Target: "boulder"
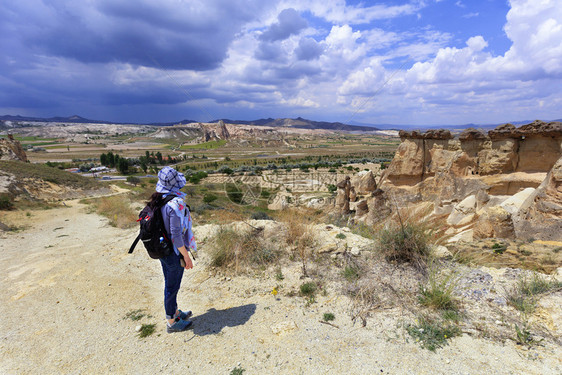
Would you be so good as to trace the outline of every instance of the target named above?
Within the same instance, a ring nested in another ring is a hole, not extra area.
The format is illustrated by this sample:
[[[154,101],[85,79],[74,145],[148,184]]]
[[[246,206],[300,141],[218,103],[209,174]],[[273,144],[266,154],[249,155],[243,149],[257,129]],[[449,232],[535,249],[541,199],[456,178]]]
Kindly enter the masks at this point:
[[[532,238],[544,240],[562,241],[562,157],[560,157],[539,187],[531,194],[527,198],[520,207],[517,213],[513,218],[515,230],[518,238],[527,239]]]
[[[474,217],[476,210],[476,195],[470,195],[463,200],[454,207],[451,213],[447,219],[447,224],[455,226],[461,226],[471,222]]]
[[[488,136],[492,139],[496,139],[513,138],[517,135],[516,134],[515,132],[516,128],[515,126],[509,123],[506,124],[500,125],[493,130],[488,131]]]
[[[367,200],[361,200],[361,201],[357,203],[356,210],[356,217],[360,217],[368,213],[369,211],[368,204]]]
[[[446,258],[451,258],[452,256],[451,252],[449,251],[447,247],[440,245],[435,245],[431,247],[431,252],[434,257],[439,259]]]
[[[518,213],[520,208],[529,197],[535,190],[534,188],[526,188],[520,192],[510,197],[501,203],[500,206],[508,212],[513,215]]]
[[[290,203],[293,198],[291,193],[285,192],[278,192],[274,197],[271,202],[271,203],[268,204],[268,209],[273,210],[282,210],[288,207],[289,207]]]
[[[488,136],[483,132],[474,128],[466,128],[459,136],[459,141],[464,142],[476,140],[487,140]]]
[[[371,193],[376,190],[377,186],[374,175],[373,175],[372,171],[361,171],[351,179],[351,183],[355,190],[357,194],[362,195],[366,195]]]
[[[431,129],[427,131],[423,134],[423,138],[426,139],[444,140],[448,140],[453,138],[453,136],[449,130],[445,129],[440,129],[434,130],[436,129]]]
[[[476,222],[474,226],[474,237],[479,238],[494,238],[492,237],[511,239],[515,237],[514,224],[513,226],[512,215],[501,206],[496,206],[486,209]]]

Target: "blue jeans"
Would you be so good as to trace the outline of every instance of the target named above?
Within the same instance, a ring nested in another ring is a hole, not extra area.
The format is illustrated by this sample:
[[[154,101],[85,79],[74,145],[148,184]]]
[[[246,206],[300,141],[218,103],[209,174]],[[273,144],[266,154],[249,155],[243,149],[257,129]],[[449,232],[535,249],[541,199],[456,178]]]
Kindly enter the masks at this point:
[[[160,259],[165,280],[164,297],[164,304],[167,319],[173,319],[174,316],[177,310],[177,294],[179,290],[184,270],[184,269],[180,264],[180,257],[173,252],[169,256]]]

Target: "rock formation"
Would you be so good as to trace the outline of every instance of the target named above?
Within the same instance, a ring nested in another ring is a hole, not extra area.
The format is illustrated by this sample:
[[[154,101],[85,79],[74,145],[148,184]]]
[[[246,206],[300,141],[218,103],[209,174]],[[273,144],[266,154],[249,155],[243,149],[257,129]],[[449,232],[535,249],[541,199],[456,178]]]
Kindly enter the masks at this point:
[[[475,237],[484,238],[491,237],[554,240],[562,241],[562,123],[537,121],[517,128],[511,124],[504,124],[486,133],[472,128],[466,129],[456,139],[446,130],[400,132],[401,142],[389,167],[383,174],[379,183],[382,193],[367,199],[367,208],[361,207],[361,212],[367,224],[373,224],[384,218],[383,213],[389,214],[396,205],[404,207],[429,202],[434,206],[433,216],[446,215],[446,222],[451,228],[454,239]],[[392,206],[388,201],[392,196]]]
[[[10,133],[6,138],[0,138],[0,160],[17,160],[27,162],[27,158],[26,154],[21,145],[19,141],[15,140]]]
[[[560,157],[555,164],[543,182],[521,205],[519,209],[513,217],[514,227],[517,237],[525,239],[537,238],[537,234],[540,234],[540,239],[547,240],[556,240],[560,241],[562,236],[562,157]]]
[[[510,124],[502,125],[486,134],[474,129],[467,129],[455,140],[448,131],[428,131],[422,134],[416,131],[399,133],[402,141],[391,164],[382,177],[385,182],[396,186],[415,185],[429,178],[445,173],[458,177],[491,176],[521,172],[530,173],[548,173],[561,154],[562,123],[558,122],[545,123],[540,121],[536,121],[530,124],[517,128]],[[507,181],[500,179],[488,178],[481,181],[491,185],[495,193],[512,194],[516,192],[522,187],[537,187],[543,179],[524,180],[518,185],[516,180]]]

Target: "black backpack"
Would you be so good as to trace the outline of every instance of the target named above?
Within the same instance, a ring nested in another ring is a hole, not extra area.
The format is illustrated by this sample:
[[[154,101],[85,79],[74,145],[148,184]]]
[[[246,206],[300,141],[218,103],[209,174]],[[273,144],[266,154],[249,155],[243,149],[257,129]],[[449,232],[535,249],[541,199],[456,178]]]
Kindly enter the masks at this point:
[[[169,195],[157,203],[153,209],[148,205],[140,212],[138,221],[140,222],[140,232],[130,248],[128,254],[132,253],[139,240],[141,239],[150,257],[156,259],[164,258],[174,252],[172,243],[165,229],[161,211],[161,208],[176,196]]]

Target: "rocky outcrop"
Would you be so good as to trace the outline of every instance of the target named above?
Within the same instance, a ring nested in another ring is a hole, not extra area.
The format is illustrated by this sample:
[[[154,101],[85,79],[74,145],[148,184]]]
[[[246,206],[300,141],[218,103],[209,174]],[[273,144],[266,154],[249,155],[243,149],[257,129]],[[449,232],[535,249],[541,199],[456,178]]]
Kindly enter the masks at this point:
[[[230,134],[223,120],[219,120],[218,124],[208,124],[204,125],[199,123],[202,133],[203,131],[202,140],[205,142],[215,140],[227,140],[231,138]]]
[[[0,138],[0,160],[17,160],[27,162],[28,160],[26,154],[21,145],[19,141],[15,140],[10,133],[6,138]]]
[[[361,171],[351,179],[351,183],[355,190],[356,194],[360,195],[364,195],[369,194],[376,190],[377,186],[373,173],[369,170],[370,171]]]
[[[521,205],[518,211],[513,218],[514,226],[517,237],[525,239],[536,238],[544,240],[549,240],[562,241],[562,157],[560,157],[555,164],[541,185],[531,194],[527,198]]]
[[[391,164],[383,174],[379,183],[381,189],[394,198],[399,206],[430,202],[434,205],[433,215],[444,215],[453,232],[468,232],[478,238],[492,237],[553,240],[562,240],[562,123],[536,121],[518,128],[511,124],[504,124],[487,133],[473,128],[466,129],[456,139],[444,131],[410,132],[400,131],[401,142]],[[378,200],[370,199],[368,203],[368,217],[371,221],[380,219],[380,212],[386,212],[393,207]]]
[[[449,173],[458,177],[466,177],[505,174],[517,172],[536,173],[547,173],[561,154],[562,132],[562,123],[556,122],[547,123],[536,121],[518,128],[510,124],[501,125],[487,134],[472,128],[465,130],[456,140],[446,131],[409,132],[401,131],[400,136],[402,141],[391,164],[383,176],[384,180],[396,186],[403,185],[413,186],[440,173]]]

